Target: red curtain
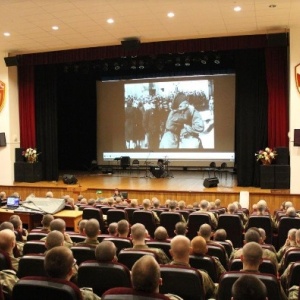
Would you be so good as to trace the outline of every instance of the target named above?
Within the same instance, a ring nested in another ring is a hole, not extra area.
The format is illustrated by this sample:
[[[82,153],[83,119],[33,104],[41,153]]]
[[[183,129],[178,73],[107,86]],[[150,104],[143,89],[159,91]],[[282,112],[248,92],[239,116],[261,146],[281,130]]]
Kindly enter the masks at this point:
[[[36,147],[36,140],[35,117],[35,113],[34,80],[34,66],[22,66],[18,68],[18,74],[19,96],[19,112],[20,128],[20,132],[21,148],[25,149],[29,147],[34,148]]]
[[[288,119],[288,88],[287,84],[288,80],[287,61],[287,47],[272,47],[270,48],[266,48],[266,68],[268,92],[268,98],[269,102],[268,107],[268,147],[288,147],[288,132],[289,128]]]

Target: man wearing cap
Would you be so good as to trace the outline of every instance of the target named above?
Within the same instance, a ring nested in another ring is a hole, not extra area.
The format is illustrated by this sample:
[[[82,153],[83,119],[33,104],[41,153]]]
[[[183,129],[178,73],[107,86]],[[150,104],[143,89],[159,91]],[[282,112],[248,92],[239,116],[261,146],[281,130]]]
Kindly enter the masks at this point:
[[[172,110],[169,114],[166,124],[166,131],[162,139],[160,144],[160,148],[202,148],[201,138],[200,140],[199,134],[203,131],[204,127],[203,121],[199,112],[189,103],[188,96],[183,93],[178,93],[174,98],[172,106]]]

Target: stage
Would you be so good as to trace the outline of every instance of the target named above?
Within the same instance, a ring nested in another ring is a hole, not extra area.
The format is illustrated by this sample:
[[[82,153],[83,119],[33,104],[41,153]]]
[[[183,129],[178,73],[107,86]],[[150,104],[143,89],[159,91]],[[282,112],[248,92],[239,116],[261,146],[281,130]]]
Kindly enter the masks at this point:
[[[205,199],[209,201],[213,201],[218,198],[222,200],[222,205],[225,206],[234,201],[238,201],[240,196],[240,191],[249,191],[249,205],[250,207],[261,199],[266,200],[271,211],[278,208],[282,202],[288,200],[292,201],[297,209],[300,209],[300,205],[297,201],[300,195],[291,195],[289,190],[284,189],[278,190],[263,189],[254,187],[241,187],[237,186],[235,175],[227,174],[227,179],[224,173],[221,178],[219,173],[219,183],[217,187],[211,187],[207,188],[203,186],[204,179],[208,178],[208,174],[200,170],[188,171],[170,171],[168,178],[156,178],[149,172],[134,170],[118,170],[111,173],[104,174],[99,170],[92,170],[86,172],[74,171],[62,172],[59,177],[59,181],[41,181],[32,183],[20,182],[15,182],[13,186],[0,186],[0,190],[5,192],[9,195],[14,192],[18,192],[23,200],[30,194],[33,193],[38,197],[44,197],[47,191],[52,191],[55,197],[59,198],[67,194],[76,199],[79,194],[83,194],[87,198],[108,197],[112,196],[114,189],[117,188],[121,191],[127,191],[130,199],[138,199],[139,203],[145,198],[157,197],[163,204],[166,199],[183,200],[188,204],[192,204]],[[70,174],[75,176],[78,180],[76,184],[65,184],[62,177],[66,174]]]

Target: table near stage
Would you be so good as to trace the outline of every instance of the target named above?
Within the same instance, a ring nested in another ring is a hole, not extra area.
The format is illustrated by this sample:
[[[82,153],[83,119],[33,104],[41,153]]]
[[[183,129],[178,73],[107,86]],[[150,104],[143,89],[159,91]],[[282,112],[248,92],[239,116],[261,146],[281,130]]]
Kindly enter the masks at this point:
[[[41,226],[41,222],[43,215],[38,213],[26,212],[14,212],[16,211],[0,208],[0,222],[8,221],[11,215],[16,215],[20,216],[21,219],[23,224],[27,225],[29,231],[38,226]],[[54,218],[62,218],[66,223],[66,227],[71,228],[75,231],[78,232],[78,224],[79,222],[82,218],[82,211],[63,210],[55,214],[54,213]]]

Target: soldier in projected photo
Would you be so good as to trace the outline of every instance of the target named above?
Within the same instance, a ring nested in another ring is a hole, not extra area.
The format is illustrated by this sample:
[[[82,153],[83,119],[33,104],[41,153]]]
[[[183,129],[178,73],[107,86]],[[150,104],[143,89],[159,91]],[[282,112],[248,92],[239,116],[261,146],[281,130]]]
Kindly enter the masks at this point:
[[[200,113],[196,110],[194,106],[190,105],[189,101],[188,96],[180,92],[175,97],[172,104],[172,109],[169,114],[166,124],[166,130],[164,134],[160,143],[160,148],[202,148],[202,143],[199,135],[204,129],[204,125]]]

